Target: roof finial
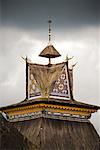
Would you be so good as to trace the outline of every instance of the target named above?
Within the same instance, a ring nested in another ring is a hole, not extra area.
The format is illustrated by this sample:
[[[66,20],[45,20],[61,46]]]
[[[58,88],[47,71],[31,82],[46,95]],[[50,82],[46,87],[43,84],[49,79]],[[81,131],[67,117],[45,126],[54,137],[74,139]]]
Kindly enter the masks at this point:
[[[49,26],[49,45],[51,41],[51,25],[52,21],[50,20],[48,20]]]

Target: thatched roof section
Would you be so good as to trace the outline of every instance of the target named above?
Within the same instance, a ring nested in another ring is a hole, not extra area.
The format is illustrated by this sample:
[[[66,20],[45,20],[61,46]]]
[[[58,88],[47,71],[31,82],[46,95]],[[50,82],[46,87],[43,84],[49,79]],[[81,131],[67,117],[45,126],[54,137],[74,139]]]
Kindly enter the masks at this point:
[[[49,58],[53,58],[61,56],[57,50],[55,49],[53,45],[48,45],[40,54],[39,56]]]
[[[96,131],[91,123],[89,123],[83,122],[85,123],[79,122],[64,121],[49,119],[48,119],[41,118],[33,120],[20,122],[12,123],[19,131],[21,134],[31,142],[33,147],[34,147],[34,150],[67,150],[99,150],[100,148],[100,144],[99,137]]]
[[[91,123],[83,122],[63,121],[59,120],[47,119],[41,118],[33,120],[25,121],[20,122],[12,123],[7,122],[4,118],[0,116],[0,149],[3,150],[59,150],[85,150],[99,150],[100,148],[100,139],[96,131]]]

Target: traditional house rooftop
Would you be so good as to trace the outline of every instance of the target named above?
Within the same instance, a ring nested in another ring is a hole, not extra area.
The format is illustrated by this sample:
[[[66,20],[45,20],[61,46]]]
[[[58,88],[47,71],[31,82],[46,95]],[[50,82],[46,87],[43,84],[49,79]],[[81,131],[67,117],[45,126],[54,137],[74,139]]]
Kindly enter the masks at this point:
[[[88,104],[80,102],[75,100],[73,94],[73,64],[72,68],[69,68],[69,58],[64,62],[56,64],[51,64],[51,58],[59,57],[60,55],[58,51],[54,47],[51,43],[51,29],[50,27],[51,21],[49,21],[49,44],[40,54],[40,56],[49,58],[49,64],[46,65],[30,63],[26,57],[26,96],[25,100],[24,100],[19,103],[4,107],[0,108],[0,112],[1,112],[6,121],[5,126],[9,126],[11,131],[12,126],[17,130],[15,136],[19,136],[22,135],[21,142],[22,140],[27,150],[55,150],[59,149],[64,150],[79,150],[100,150],[100,140],[99,136],[90,121],[91,114],[96,112],[100,107],[98,106]],[[3,128],[3,121],[1,121],[1,127],[0,132]],[[11,144],[10,138],[8,138],[8,142]],[[3,139],[4,135],[1,135],[1,140]],[[5,147],[5,145],[2,144],[2,147]],[[25,143],[24,139],[27,139]],[[18,148],[22,150],[22,147]],[[5,140],[7,137],[5,135]]]

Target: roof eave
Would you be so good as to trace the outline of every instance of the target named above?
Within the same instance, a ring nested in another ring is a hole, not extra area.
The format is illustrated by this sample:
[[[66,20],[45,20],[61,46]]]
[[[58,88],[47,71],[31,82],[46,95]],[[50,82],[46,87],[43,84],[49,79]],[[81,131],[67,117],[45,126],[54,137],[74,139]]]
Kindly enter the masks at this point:
[[[49,104],[60,105],[73,107],[84,108],[92,109],[96,110],[100,109],[100,107],[95,105],[91,105],[84,103],[79,103],[78,105],[78,101],[69,100],[71,101],[67,100],[68,101],[64,100],[62,101],[58,99],[49,99],[45,98],[47,99],[38,99],[25,101],[25,100],[21,102],[16,104],[3,107],[0,108],[0,111],[2,111],[13,108],[21,107],[34,104],[44,103]],[[72,101],[72,103],[69,102]]]

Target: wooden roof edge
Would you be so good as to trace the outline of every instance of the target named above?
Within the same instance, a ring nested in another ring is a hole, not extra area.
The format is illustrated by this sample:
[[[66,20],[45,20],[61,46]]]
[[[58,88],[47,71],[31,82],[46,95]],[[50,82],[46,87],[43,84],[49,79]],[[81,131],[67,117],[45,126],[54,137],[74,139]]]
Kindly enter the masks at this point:
[[[1,107],[0,106],[0,111],[2,111],[4,109],[14,107],[18,106],[24,102],[28,100],[25,99],[21,101],[14,104],[9,105]]]
[[[85,103],[79,102],[75,100],[65,100],[61,101],[61,99],[57,99],[49,98],[51,99],[45,98],[46,99],[42,98],[37,98],[39,99],[29,100],[24,100],[19,103],[14,104],[7,106],[1,107],[0,110],[1,111],[13,108],[27,106],[27,105],[36,104],[42,103],[49,104],[59,105],[66,106],[74,107],[83,108],[92,109],[96,110],[100,109],[100,106],[92,105]]]
[[[99,108],[100,110],[100,106],[95,105],[86,103],[81,102],[77,101],[78,100],[72,100],[79,104],[80,103],[80,105],[86,105],[88,108],[88,106],[93,107],[98,110]]]

